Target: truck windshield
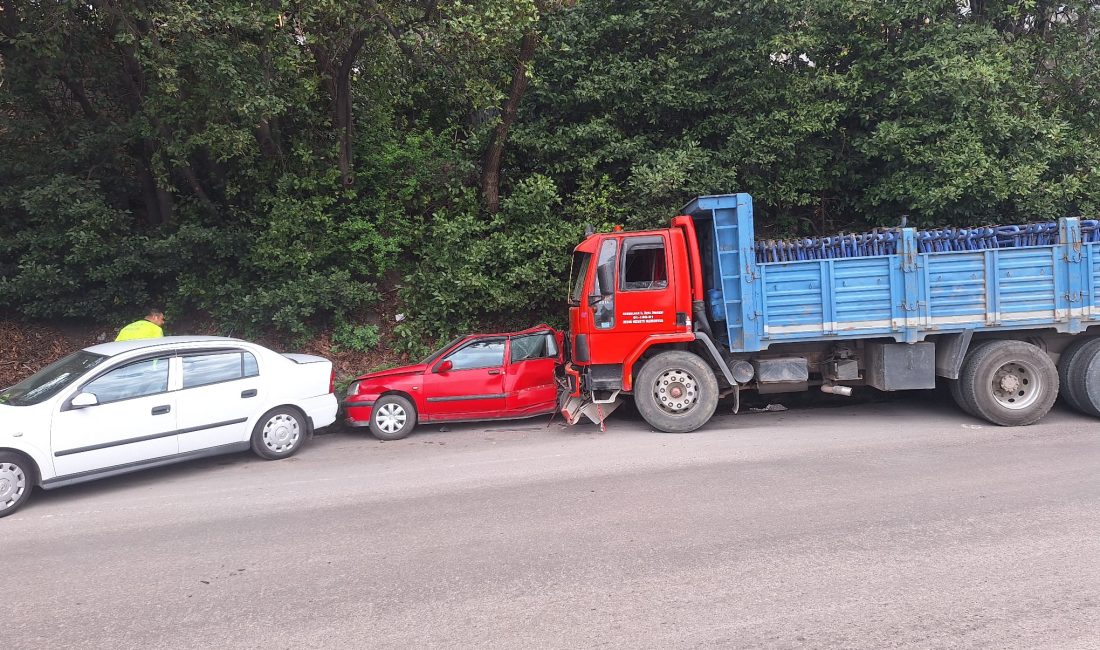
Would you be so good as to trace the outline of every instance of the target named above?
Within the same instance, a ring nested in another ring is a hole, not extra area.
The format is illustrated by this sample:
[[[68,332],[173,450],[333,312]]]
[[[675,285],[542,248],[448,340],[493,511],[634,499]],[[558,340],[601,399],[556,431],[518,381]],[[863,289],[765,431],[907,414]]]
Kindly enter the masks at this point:
[[[591,253],[579,252],[575,252],[573,257],[571,269],[570,282],[569,304],[574,305],[579,305],[583,297],[584,285],[585,280],[592,256]]]
[[[0,405],[19,406],[27,406],[37,404],[52,397],[90,370],[106,360],[107,356],[92,353],[85,351],[79,351],[57,361],[12,387],[0,391]]]

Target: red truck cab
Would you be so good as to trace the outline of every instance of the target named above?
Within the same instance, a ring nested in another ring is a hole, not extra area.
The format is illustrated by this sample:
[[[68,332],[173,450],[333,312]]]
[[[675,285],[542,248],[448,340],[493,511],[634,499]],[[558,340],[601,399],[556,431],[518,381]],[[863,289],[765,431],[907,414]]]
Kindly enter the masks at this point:
[[[694,302],[702,300],[702,284],[694,225],[689,217],[676,217],[668,229],[633,232],[616,231],[591,235],[575,249],[572,264],[569,300],[569,335],[571,362],[566,366],[571,398],[564,411],[568,419],[576,420],[583,396],[591,395],[597,403],[610,404],[609,413],[619,392],[633,391],[634,367],[653,346],[693,343],[696,338],[693,327]]]

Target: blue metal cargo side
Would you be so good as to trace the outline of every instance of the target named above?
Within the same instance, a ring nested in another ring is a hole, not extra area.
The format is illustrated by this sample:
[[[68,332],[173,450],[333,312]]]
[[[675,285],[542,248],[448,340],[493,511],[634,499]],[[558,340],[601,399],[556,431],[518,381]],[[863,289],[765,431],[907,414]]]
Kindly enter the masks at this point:
[[[889,247],[868,246],[868,253],[833,258],[774,262],[757,262],[751,196],[743,194],[700,197],[683,209],[695,220],[704,265],[707,311],[716,334],[726,333],[724,342],[733,353],[759,351],[778,343],[890,337],[898,342],[920,342],[930,335],[954,332],[1050,328],[1073,334],[1100,320],[1100,242],[1085,242],[1079,219],[1063,218],[1058,221],[1056,243],[1042,244],[980,250],[922,252],[915,228],[900,228],[890,234]]]

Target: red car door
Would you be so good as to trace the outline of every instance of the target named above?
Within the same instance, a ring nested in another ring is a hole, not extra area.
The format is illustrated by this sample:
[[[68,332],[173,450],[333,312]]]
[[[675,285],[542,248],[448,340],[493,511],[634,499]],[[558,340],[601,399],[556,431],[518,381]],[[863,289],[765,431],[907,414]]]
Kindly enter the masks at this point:
[[[558,390],[556,378],[556,368],[559,363],[559,348],[557,334],[552,330],[543,330],[535,333],[513,336],[509,342],[509,360],[505,381],[506,405],[509,416],[520,417],[555,412],[557,405]]]
[[[427,419],[487,419],[505,416],[506,403],[504,389],[504,361],[506,338],[476,338],[460,346],[437,362],[424,376],[423,393],[429,411]]]

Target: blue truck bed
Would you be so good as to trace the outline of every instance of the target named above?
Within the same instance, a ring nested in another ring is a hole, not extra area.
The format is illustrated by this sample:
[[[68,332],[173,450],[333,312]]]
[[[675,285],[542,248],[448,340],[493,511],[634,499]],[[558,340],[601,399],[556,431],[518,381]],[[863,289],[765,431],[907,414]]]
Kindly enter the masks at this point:
[[[874,254],[783,262],[761,262],[757,260],[751,195],[739,194],[699,197],[682,210],[695,221],[704,268],[708,315],[716,332],[733,353],[759,351],[779,343],[885,338],[913,344],[931,335],[955,332],[1049,328],[1073,334],[1100,322],[1098,290],[1100,274],[1100,243],[1085,242],[1078,218],[1060,218],[1054,243],[979,250],[922,252],[917,229],[903,227],[892,234],[893,246],[867,249]]]

